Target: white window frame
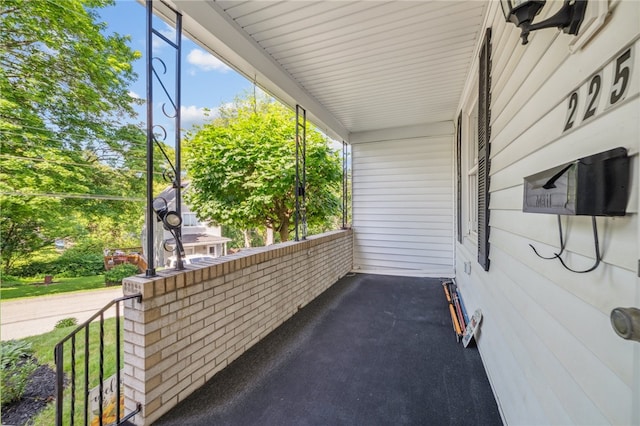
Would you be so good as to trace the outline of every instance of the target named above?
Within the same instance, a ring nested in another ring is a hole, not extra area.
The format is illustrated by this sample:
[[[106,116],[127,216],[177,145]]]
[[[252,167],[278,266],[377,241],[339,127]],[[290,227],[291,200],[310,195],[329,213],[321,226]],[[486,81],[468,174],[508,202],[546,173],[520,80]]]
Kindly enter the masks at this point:
[[[478,86],[476,82],[470,93],[472,93],[464,103],[462,109],[462,136],[461,151],[462,207],[462,213],[463,217],[462,224],[463,244],[469,244],[473,247],[477,247],[478,235],[478,210],[477,212],[478,201],[478,96],[477,98]]]
[[[466,234],[472,237],[473,242],[477,242],[478,222],[478,211],[477,207],[478,201],[478,105],[477,100],[472,104],[471,110],[467,118],[467,130],[463,129],[463,142],[466,142],[467,172],[467,183],[468,197],[467,201],[468,205],[466,219],[467,225],[466,230]]]
[[[201,226],[198,218],[195,213],[189,212],[185,213],[182,213],[183,224],[181,225],[184,227],[194,227]]]

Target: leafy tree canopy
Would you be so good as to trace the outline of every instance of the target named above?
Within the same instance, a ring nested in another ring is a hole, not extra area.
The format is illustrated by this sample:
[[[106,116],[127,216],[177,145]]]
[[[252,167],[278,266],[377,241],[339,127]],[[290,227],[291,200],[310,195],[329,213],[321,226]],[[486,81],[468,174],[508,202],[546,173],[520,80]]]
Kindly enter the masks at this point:
[[[250,95],[237,100],[232,105],[221,107],[220,117],[205,125],[188,135],[184,144],[185,163],[193,189],[185,195],[199,216],[223,224],[245,229],[265,226],[279,232],[282,241],[287,241],[295,219],[295,115],[281,103],[271,100],[262,100]],[[321,134],[316,129],[307,129],[306,152],[306,176],[307,222],[311,225],[327,224],[339,211],[340,205],[339,190],[341,179],[341,164],[337,153],[332,151]]]
[[[116,34],[105,35],[106,24],[98,22],[97,9],[114,4],[113,0],[71,0],[59,1],[3,0],[0,4],[0,129],[1,140],[0,165],[0,235],[4,271],[15,259],[47,245],[55,238],[86,233],[83,222],[102,229],[118,217],[129,216],[134,208],[131,201],[99,200],[100,196],[129,199],[144,196],[144,163],[145,136],[136,126],[122,124],[134,116],[133,101],[127,88],[136,78],[131,63],[142,55],[127,45],[128,37]],[[68,194],[90,194],[94,197],[69,197]],[[98,220],[106,215],[112,219]]]

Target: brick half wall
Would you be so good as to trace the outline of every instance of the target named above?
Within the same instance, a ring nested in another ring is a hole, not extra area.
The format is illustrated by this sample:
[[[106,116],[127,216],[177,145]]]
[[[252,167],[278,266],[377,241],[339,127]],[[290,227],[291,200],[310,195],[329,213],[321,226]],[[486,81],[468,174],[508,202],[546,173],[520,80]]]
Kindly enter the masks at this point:
[[[123,286],[125,295],[142,293],[142,303],[127,299],[124,308],[124,375],[126,412],[134,411],[137,402],[142,404],[142,412],[134,417],[133,422],[138,425],[150,424],[200,387],[217,373],[280,325],[351,270],[353,261],[352,230],[343,230],[312,236],[304,241],[283,243],[267,247],[251,249],[219,259],[205,266],[189,266],[183,271],[159,271],[157,277],[149,279],[138,276],[125,279]]]

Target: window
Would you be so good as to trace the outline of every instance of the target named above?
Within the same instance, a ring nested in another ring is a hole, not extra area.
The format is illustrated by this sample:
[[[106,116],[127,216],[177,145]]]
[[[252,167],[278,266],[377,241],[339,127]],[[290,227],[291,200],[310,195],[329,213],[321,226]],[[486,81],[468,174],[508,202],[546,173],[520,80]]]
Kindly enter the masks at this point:
[[[459,116],[458,143],[458,197],[459,201],[458,218],[458,242],[476,245],[477,241],[478,221],[478,212],[477,208],[478,202],[478,104],[477,97],[473,95],[465,104]],[[478,93],[476,88],[473,94]]]
[[[201,226],[200,223],[197,218],[195,213],[183,213],[182,216],[183,220],[183,224],[181,224],[185,227],[190,227]]]
[[[491,29],[487,29],[483,44],[480,52],[477,85],[472,93],[477,93],[477,97],[471,96],[465,100],[458,120],[457,143],[458,209],[458,241],[464,244],[476,244],[478,261],[486,271],[489,267],[489,179],[490,157],[490,79]]]

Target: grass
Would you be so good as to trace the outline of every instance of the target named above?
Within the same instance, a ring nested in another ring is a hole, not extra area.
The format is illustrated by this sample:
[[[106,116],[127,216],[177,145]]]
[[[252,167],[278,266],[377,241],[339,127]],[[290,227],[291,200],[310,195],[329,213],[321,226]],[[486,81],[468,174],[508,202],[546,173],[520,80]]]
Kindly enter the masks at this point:
[[[57,343],[71,333],[77,327],[72,327],[61,328],[41,335],[29,337],[21,340],[31,343],[34,355],[41,364],[47,364],[55,370],[54,348]],[[75,414],[74,419],[76,424],[84,424],[84,392],[85,332],[81,331],[76,336],[75,366],[76,376],[75,383],[76,389]],[[116,372],[115,362],[116,358],[116,322],[114,318],[104,320],[104,366],[103,379],[107,379]],[[100,384],[99,365],[100,331],[99,322],[93,322],[89,328],[89,345],[88,349],[89,357],[89,391]],[[71,424],[72,359],[71,340],[65,342],[63,358],[65,375],[68,381],[64,393],[63,424]],[[36,426],[46,426],[55,424],[55,400],[30,423]],[[121,369],[123,365],[122,344],[121,346]],[[123,320],[121,318],[120,326],[121,337]],[[91,423],[92,416],[90,412],[88,423]]]
[[[105,284],[104,275],[68,278],[54,278],[53,283],[48,285],[42,284],[43,279],[33,278],[20,278],[9,281],[3,280],[0,290],[0,299],[4,300],[49,295],[70,292],[105,288]]]

